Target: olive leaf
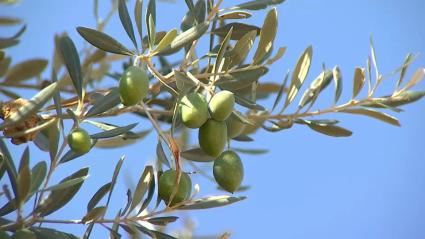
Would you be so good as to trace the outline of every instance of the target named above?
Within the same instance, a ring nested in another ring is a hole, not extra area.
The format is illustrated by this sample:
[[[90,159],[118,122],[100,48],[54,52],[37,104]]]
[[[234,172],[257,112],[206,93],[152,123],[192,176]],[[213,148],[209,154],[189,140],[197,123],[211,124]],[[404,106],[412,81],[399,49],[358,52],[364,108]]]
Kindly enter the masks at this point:
[[[258,10],[263,9],[269,6],[274,5],[280,4],[284,2],[286,0],[254,0],[245,3],[239,4],[235,6],[230,8],[230,9],[234,10],[239,9],[254,10]]]
[[[101,207],[97,207],[92,209],[83,217],[81,221],[87,224],[91,222],[95,221],[102,217],[105,213],[106,211],[106,207],[102,206]]]
[[[62,190],[70,187],[81,183],[87,179],[89,177],[87,176],[83,176],[81,177],[75,178],[64,181],[60,183],[46,188],[40,191],[47,191]]]
[[[160,52],[170,45],[172,41],[176,38],[177,34],[177,30],[175,29],[173,29],[168,32],[167,33],[161,40],[151,54],[153,54],[153,55]]]
[[[394,109],[391,107],[395,107],[407,104],[412,103],[419,100],[425,96],[425,91],[405,91],[395,96],[385,96],[381,98],[377,98],[373,100],[375,101],[373,102],[362,105],[368,107],[381,108],[387,108]]]
[[[50,228],[36,227],[32,227],[28,229],[31,230],[36,236],[36,238],[41,239],[41,238],[46,239],[79,239],[78,237],[71,234],[55,230]]]
[[[238,70],[228,74],[222,75],[216,83],[215,85],[216,85],[222,89],[231,90],[231,91],[241,89],[250,85],[255,82],[259,80],[260,77],[264,75],[268,72],[268,68],[263,66],[252,66],[254,67],[250,67],[243,69]]]
[[[352,108],[350,109],[346,109],[338,111],[346,113],[363,115],[371,117],[377,119],[395,126],[401,126],[398,120],[392,116],[389,115],[382,112],[377,111],[369,109],[359,108]]]
[[[29,148],[27,147],[24,152],[20,165],[19,170],[16,181],[17,185],[17,201],[18,205],[20,205],[25,202],[30,192],[31,180],[31,172],[29,168]]]
[[[0,129],[4,129],[6,127],[17,124],[25,120],[29,117],[33,115],[47,103],[53,96],[58,88],[58,82],[55,82],[46,87],[30,99],[28,103],[22,106],[15,112],[10,115],[7,120],[0,124]]]
[[[274,56],[266,61],[266,65],[271,65],[275,63],[277,61],[283,57],[286,51],[286,47],[280,47],[275,55],[276,56]]]
[[[136,187],[133,197],[131,201],[131,205],[129,209],[129,213],[130,212],[137,207],[148,190],[148,187],[151,181],[155,176],[154,175],[154,170],[152,166],[146,166],[143,172],[140,177],[139,181]]]
[[[62,189],[52,190],[51,194],[43,202],[36,210],[38,212],[43,216],[46,216],[58,210],[67,204],[75,195],[81,187],[84,181],[80,181],[80,182],[72,186]],[[63,179],[60,183],[72,180],[78,178],[87,177],[89,169],[87,167],[79,170],[73,174]]]
[[[119,0],[118,10],[120,19],[123,26],[127,34],[133,43],[136,49],[137,48],[137,42],[135,36],[133,26],[131,20],[126,4],[125,0]]]
[[[325,121],[321,121],[315,120],[317,121],[309,120],[297,120],[296,123],[303,124],[307,125],[309,128],[315,131],[329,136],[338,137],[347,137],[352,135],[352,132],[344,128],[334,125],[338,122],[337,121],[333,121],[329,122]]]
[[[115,127],[109,130],[91,135],[89,136],[93,139],[101,139],[110,138],[125,134],[138,125],[138,123],[134,123],[129,125],[120,127]]]
[[[64,36],[59,39],[59,44],[60,52],[62,57],[62,61],[64,62],[75,89],[77,93],[79,99],[82,100],[83,88],[83,79],[80,61],[79,55],[77,51],[73,41],[68,36]]]
[[[100,201],[111,189],[111,182],[105,184],[101,187],[100,187],[89,201],[87,205],[87,212],[91,211]]]
[[[332,71],[326,70],[325,70],[314,80],[313,80],[308,89],[304,92],[303,96],[302,96],[298,106],[299,108],[303,108],[306,105],[311,102],[314,103],[315,100],[318,96],[330,83],[332,81],[333,75]]]
[[[188,160],[198,162],[211,162],[215,160],[215,157],[212,157],[206,154],[202,149],[198,148],[195,148],[187,150],[181,152],[181,157],[182,157]]]
[[[178,218],[179,217],[172,216],[168,216],[166,217],[156,217],[147,219],[147,222],[152,224],[154,225],[161,226],[165,226],[170,223],[175,222]]]
[[[402,83],[409,66],[410,66],[411,62],[414,60],[415,56],[411,53],[409,53],[406,57],[403,64],[400,69],[400,76],[396,85],[398,89]]]
[[[238,202],[243,200],[247,198],[245,197],[221,196],[212,196],[204,198],[198,199],[197,199],[193,201],[179,207],[178,206],[178,210],[189,210],[206,209],[224,206]]]
[[[279,103],[286,88],[286,85],[289,78],[289,71],[286,73],[277,95],[273,104],[272,110],[270,111],[274,111],[274,110]]]
[[[259,35],[261,30],[259,27],[242,23],[234,22],[235,23],[230,23],[221,27],[217,28],[211,32],[211,33],[223,38],[227,35],[231,28],[233,31],[229,38],[232,40],[240,40],[243,36],[252,31],[256,31],[256,35]]]
[[[155,36],[156,16],[156,1],[154,0],[149,0],[146,12],[146,20],[145,18],[149,42],[149,47],[152,49],[154,45],[155,41]]]
[[[143,33],[142,20],[142,16],[143,0],[136,0],[135,5],[134,12],[134,16],[137,28],[139,35],[140,41],[143,42]],[[143,47],[143,44],[142,45]]]
[[[336,104],[340,98],[342,91],[343,86],[342,77],[340,70],[338,66],[335,66],[333,69],[333,77],[335,85],[335,91],[334,104]]]
[[[230,59],[230,68],[237,65],[241,64],[245,59],[252,47],[254,42],[257,35],[257,31],[253,30],[248,32],[237,41],[234,47],[231,51],[230,50],[226,56],[226,57]]]
[[[365,82],[365,69],[357,67],[356,66],[354,76],[353,94],[352,98],[355,98],[359,93],[363,87]]]
[[[276,36],[277,30],[278,25],[277,12],[276,8],[273,8],[273,9],[269,11],[264,22],[260,32],[260,38],[258,46],[253,59],[253,65],[257,64],[263,60],[263,59],[271,50]]]
[[[21,19],[17,18],[9,17],[2,16],[1,18],[0,16],[0,25],[4,25],[8,26],[13,25],[17,25],[21,23],[22,22]]]
[[[48,63],[48,61],[44,59],[31,59],[17,64],[8,70],[4,80],[6,84],[10,83],[12,84],[27,80],[40,75],[44,70],[46,67]]]
[[[224,62],[224,54],[226,53],[228,44],[229,44],[230,38],[231,34],[232,36],[233,28],[230,28],[230,29],[225,37],[222,42],[219,49],[216,60],[213,66],[215,76],[218,72],[221,72],[223,68],[222,62],[223,64]],[[214,83],[216,79],[217,78],[214,78]]]
[[[87,41],[94,46],[104,51],[117,54],[132,56],[135,54],[116,40],[110,36],[102,32],[92,29],[81,26],[76,28],[79,34]]]
[[[203,36],[206,31],[207,31],[209,26],[209,22],[203,22],[181,33],[171,42],[170,46],[165,49],[159,54],[157,55],[168,55],[176,52],[182,48],[183,47],[189,44]]]
[[[31,194],[38,190],[45,178],[47,174],[47,165],[45,161],[41,161],[34,166],[31,171],[31,185],[30,190]]]
[[[144,139],[144,138],[153,130],[149,129],[148,130],[144,130],[136,132],[129,137],[128,138],[120,137],[116,137],[105,139],[98,140],[94,146],[98,148],[109,149],[121,147],[130,145]]]
[[[306,78],[310,68],[312,58],[313,50],[311,46],[309,46],[304,52],[299,59],[294,69],[291,81],[289,88],[289,91],[287,95],[284,108],[285,108],[293,101],[297,94],[300,88],[304,82]]]
[[[112,90],[102,97],[96,101],[86,114],[87,117],[97,115],[102,113],[113,108],[119,104],[121,103],[120,96],[118,89],[119,88],[113,88]]]
[[[252,15],[252,14],[246,11],[229,11],[231,12],[222,13],[219,17],[220,20],[233,19],[246,19],[251,17]]]

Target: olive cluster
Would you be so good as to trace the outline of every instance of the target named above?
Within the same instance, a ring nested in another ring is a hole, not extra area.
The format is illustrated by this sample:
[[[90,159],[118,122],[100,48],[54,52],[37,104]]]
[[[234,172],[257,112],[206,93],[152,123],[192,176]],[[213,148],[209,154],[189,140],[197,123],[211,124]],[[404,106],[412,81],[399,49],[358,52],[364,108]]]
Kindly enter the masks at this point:
[[[229,91],[223,90],[214,95],[208,103],[205,96],[199,93],[190,93],[183,97],[180,104],[180,110],[183,124],[187,127],[192,128],[199,128],[198,135],[199,146],[209,156],[215,157],[213,169],[214,178],[221,187],[232,193],[238,189],[243,179],[243,166],[239,157],[235,152],[230,150],[223,152],[224,149],[229,139],[240,135],[244,128],[244,124],[233,114],[235,102],[235,98],[233,93]]]

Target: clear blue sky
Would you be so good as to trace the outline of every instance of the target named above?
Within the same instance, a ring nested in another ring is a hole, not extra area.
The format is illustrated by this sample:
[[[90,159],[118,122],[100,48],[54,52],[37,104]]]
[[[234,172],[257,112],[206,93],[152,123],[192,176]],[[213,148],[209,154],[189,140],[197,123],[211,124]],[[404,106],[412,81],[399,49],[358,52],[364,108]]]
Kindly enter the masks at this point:
[[[275,134],[260,132],[255,135],[256,144],[237,144],[241,147],[266,148],[271,152],[261,156],[243,156],[246,174],[245,183],[253,188],[243,193],[249,200],[224,208],[197,212],[182,215],[193,217],[196,223],[196,235],[214,235],[228,230],[232,232],[233,238],[348,239],[406,239],[425,239],[425,156],[423,136],[425,130],[424,101],[405,107],[406,111],[398,116],[402,124],[401,129],[366,118],[334,115],[328,117],[342,119],[342,125],[354,131],[351,138],[332,138],[321,135],[300,126]],[[345,87],[342,100],[348,100],[351,92],[353,70],[355,66],[363,66],[369,53],[369,36],[373,35],[376,47],[378,63],[382,72],[389,72],[399,66],[408,52],[425,53],[425,29],[423,25],[423,13],[425,9],[425,1],[417,0],[374,0],[343,1],[337,0],[290,0],[278,7],[279,17],[279,30],[276,45],[289,46],[285,57],[273,66],[263,81],[281,81],[285,71],[293,68],[300,53],[311,43],[314,47],[312,77],[320,71],[323,61],[329,67],[339,64],[343,74]],[[22,44],[7,51],[14,57],[15,64],[21,60],[36,57],[50,58],[52,53],[53,34],[65,31],[81,46],[83,40],[76,34],[75,27],[79,25],[93,27],[92,1],[82,0],[65,1],[51,0],[23,0],[19,6],[0,9],[1,15],[22,17],[28,24],[28,29],[22,39]],[[98,187],[109,180],[113,167],[123,152],[128,156],[121,174],[137,180],[145,164],[154,160],[156,140],[153,133],[147,140],[133,146],[117,150],[95,150],[88,155],[59,168],[53,180],[57,180],[83,166],[91,164],[90,177],[72,204],[49,217],[54,218],[81,218],[85,210],[85,203]],[[178,26],[186,7],[182,0],[175,3],[158,3],[159,29],[163,30]],[[130,46],[116,15],[105,31]],[[201,184],[201,195],[217,194],[212,184],[196,175],[192,181]],[[332,105],[331,86],[328,93],[315,104],[321,108]],[[47,157],[32,147],[32,163]],[[413,68],[425,65],[424,56],[420,55],[408,75],[413,74]],[[64,226],[62,229],[81,235],[82,227]],[[389,93],[394,85],[394,81],[385,82],[381,93]],[[113,204],[116,208],[123,206],[126,198],[114,197]],[[116,195],[124,195],[125,178],[123,176]],[[24,146],[13,147],[13,156],[18,159]],[[261,24],[265,11],[251,21]],[[97,229],[95,238],[102,238],[103,229]],[[2,30],[0,35],[11,34],[14,29]],[[149,128],[147,122],[143,122],[138,127]],[[133,122],[137,118],[127,117],[126,121]],[[238,1],[223,1],[228,5]]]

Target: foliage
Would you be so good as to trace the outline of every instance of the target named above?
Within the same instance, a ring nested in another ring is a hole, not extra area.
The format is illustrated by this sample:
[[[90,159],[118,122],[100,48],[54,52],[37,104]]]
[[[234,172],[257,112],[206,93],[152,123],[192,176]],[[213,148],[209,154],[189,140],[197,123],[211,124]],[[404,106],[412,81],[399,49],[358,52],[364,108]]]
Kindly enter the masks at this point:
[[[286,130],[296,125],[306,126],[321,134],[337,137],[346,137],[352,135],[351,131],[340,126],[339,120],[316,117],[332,113],[340,113],[367,116],[395,126],[400,126],[399,120],[383,111],[400,112],[400,106],[417,101],[424,96],[425,92],[411,89],[424,78],[425,68],[418,69],[409,80],[405,81],[407,69],[415,57],[411,53],[407,56],[402,66],[386,77],[379,72],[372,40],[370,56],[365,67],[356,67],[353,74],[352,97],[348,102],[338,104],[343,89],[342,75],[337,65],[330,69],[325,67],[301,94],[309,76],[314,49],[309,45],[298,59],[291,73],[284,74],[282,85],[261,80],[271,66],[285,54],[286,47],[280,47],[275,43],[278,21],[276,6],[285,0],[262,0],[250,1],[227,8],[221,8],[223,0],[185,0],[188,10],[180,26],[181,30],[156,31],[157,10],[155,0],[135,0],[133,22],[128,7],[133,1],[115,0],[105,20],[101,19],[98,10],[99,0],[94,0],[96,25],[91,28],[79,26],[75,29],[89,45],[77,50],[73,40],[65,34],[55,35],[55,52],[51,61],[50,78],[45,80],[40,75],[47,70],[48,59],[31,59],[11,66],[11,57],[6,54],[7,49],[19,44],[21,35],[25,32],[25,24],[14,36],[0,39],[0,93],[11,99],[1,103],[0,117],[4,120],[0,125],[3,135],[0,141],[0,178],[10,180],[3,185],[0,194],[8,202],[0,208],[1,239],[15,233],[14,238],[76,238],[76,236],[52,229],[56,223],[82,224],[88,227],[82,238],[89,238],[94,225],[101,225],[112,238],[120,238],[123,232],[133,235],[141,233],[154,238],[175,238],[164,233],[166,225],[177,220],[177,216],[162,216],[181,210],[196,210],[223,206],[244,200],[244,196],[216,196],[197,198],[197,186],[191,191],[179,192],[192,188],[190,177],[183,168],[188,165],[197,170],[196,164],[215,161],[214,174],[218,183],[228,191],[242,190],[243,165],[237,153],[262,154],[264,150],[231,148],[231,141],[253,141],[252,135],[259,129],[274,132]],[[87,213],[78,220],[52,220],[47,216],[65,207],[78,192],[88,176],[89,168],[83,168],[67,176],[57,184],[52,185],[50,180],[57,167],[88,153],[92,147],[105,148],[116,148],[140,141],[153,130],[136,131],[137,122],[129,125],[114,125],[100,120],[107,117],[123,117],[128,114],[134,114],[148,121],[158,136],[156,147],[158,165],[146,165],[133,193],[128,189],[126,206],[118,210],[108,207],[125,156],[118,160],[110,181],[100,186],[87,204]],[[19,160],[10,153],[14,149],[3,141],[9,137],[15,145],[33,141],[51,160],[39,162],[30,169],[30,154],[28,146]],[[106,25],[116,11],[133,46],[125,46],[103,31]],[[319,95],[332,84],[334,85],[334,101],[328,109],[312,110]],[[376,92],[383,81],[399,74],[395,90],[386,96],[377,96]],[[268,12],[261,26],[250,25],[243,21],[264,8]],[[186,136],[189,128],[199,128],[199,145],[191,148]],[[32,89],[39,91],[29,100],[20,97],[18,88]],[[10,17],[2,17],[0,25],[20,25],[21,20]],[[83,129],[87,123],[99,128],[101,132],[89,136]],[[121,82],[107,89],[100,83],[108,77]],[[256,100],[274,96],[273,106],[267,107]],[[210,40],[209,49],[199,49],[198,43],[202,37]],[[173,64],[168,61],[169,56],[184,52],[183,58]],[[112,72],[111,65],[115,61],[124,62],[120,72]],[[158,196],[162,180],[167,187],[162,196]],[[106,212],[115,210],[115,218],[105,218]],[[72,123],[71,132],[65,132],[65,122]],[[172,177],[161,178],[163,171],[172,172]],[[33,205],[31,212],[22,210],[26,204]],[[78,129],[83,134],[67,136]],[[164,197],[167,202],[160,210],[160,203]],[[16,220],[9,219],[12,212],[17,214]],[[12,4],[16,1],[0,1],[4,4]],[[222,153],[226,144],[229,150]],[[142,12],[146,8],[144,19]]]

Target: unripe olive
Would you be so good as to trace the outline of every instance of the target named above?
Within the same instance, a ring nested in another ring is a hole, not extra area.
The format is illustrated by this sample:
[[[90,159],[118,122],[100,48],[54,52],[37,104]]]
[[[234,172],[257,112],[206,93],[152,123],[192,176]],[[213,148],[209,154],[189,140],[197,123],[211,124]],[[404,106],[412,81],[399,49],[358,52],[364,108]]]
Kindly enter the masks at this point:
[[[234,138],[240,135],[242,135],[241,134],[245,128],[245,124],[241,121],[233,114],[231,116],[230,115],[226,121],[227,129],[227,134],[228,138]]]
[[[228,150],[222,153],[214,162],[213,171],[214,177],[216,181],[221,187],[227,191],[232,193],[236,191],[240,186],[244,176],[244,171],[242,162],[239,156],[233,151]]]
[[[213,157],[218,157],[223,150],[227,141],[227,127],[225,122],[221,122],[211,119],[209,119],[199,130],[198,137],[200,148],[207,154]]]
[[[124,72],[119,82],[119,89],[120,97],[122,104],[126,106],[130,106],[134,105],[138,103],[148,95],[149,85],[149,81],[148,76],[146,72],[140,68],[135,66],[129,66]]]
[[[233,110],[235,102],[235,98],[233,93],[229,91],[225,90],[218,93],[213,96],[209,103],[209,106],[211,113],[212,118],[218,121],[223,121],[227,119],[229,117]]]
[[[14,239],[37,239],[36,235],[31,231],[27,229],[19,229],[13,234],[11,238]],[[10,237],[5,237],[8,238]]]
[[[85,130],[80,128],[76,128],[67,136],[68,143],[71,149],[75,152],[80,154],[84,154],[90,151],[91,147],[91,140],[90,136]]]
[[[168,204],[174,189],[177,185],[177,171],[172,169],[166,171],[160,176],[159,183],[159,194],[160,198],[164,200]],[[191,180],[188,174],[181,172],[181,175],[177,191],[174,196],[170,205],[176,204],[186,200],[190,197],[192,184]]]
[[[183,97],[180,103],[180,108],[182,119],[184,125],[190,128],[198,128],[202,126],[207,120],[209,115],[208,110],[208,104],[205,98],[202,94],[196,93],[189,93]]]

